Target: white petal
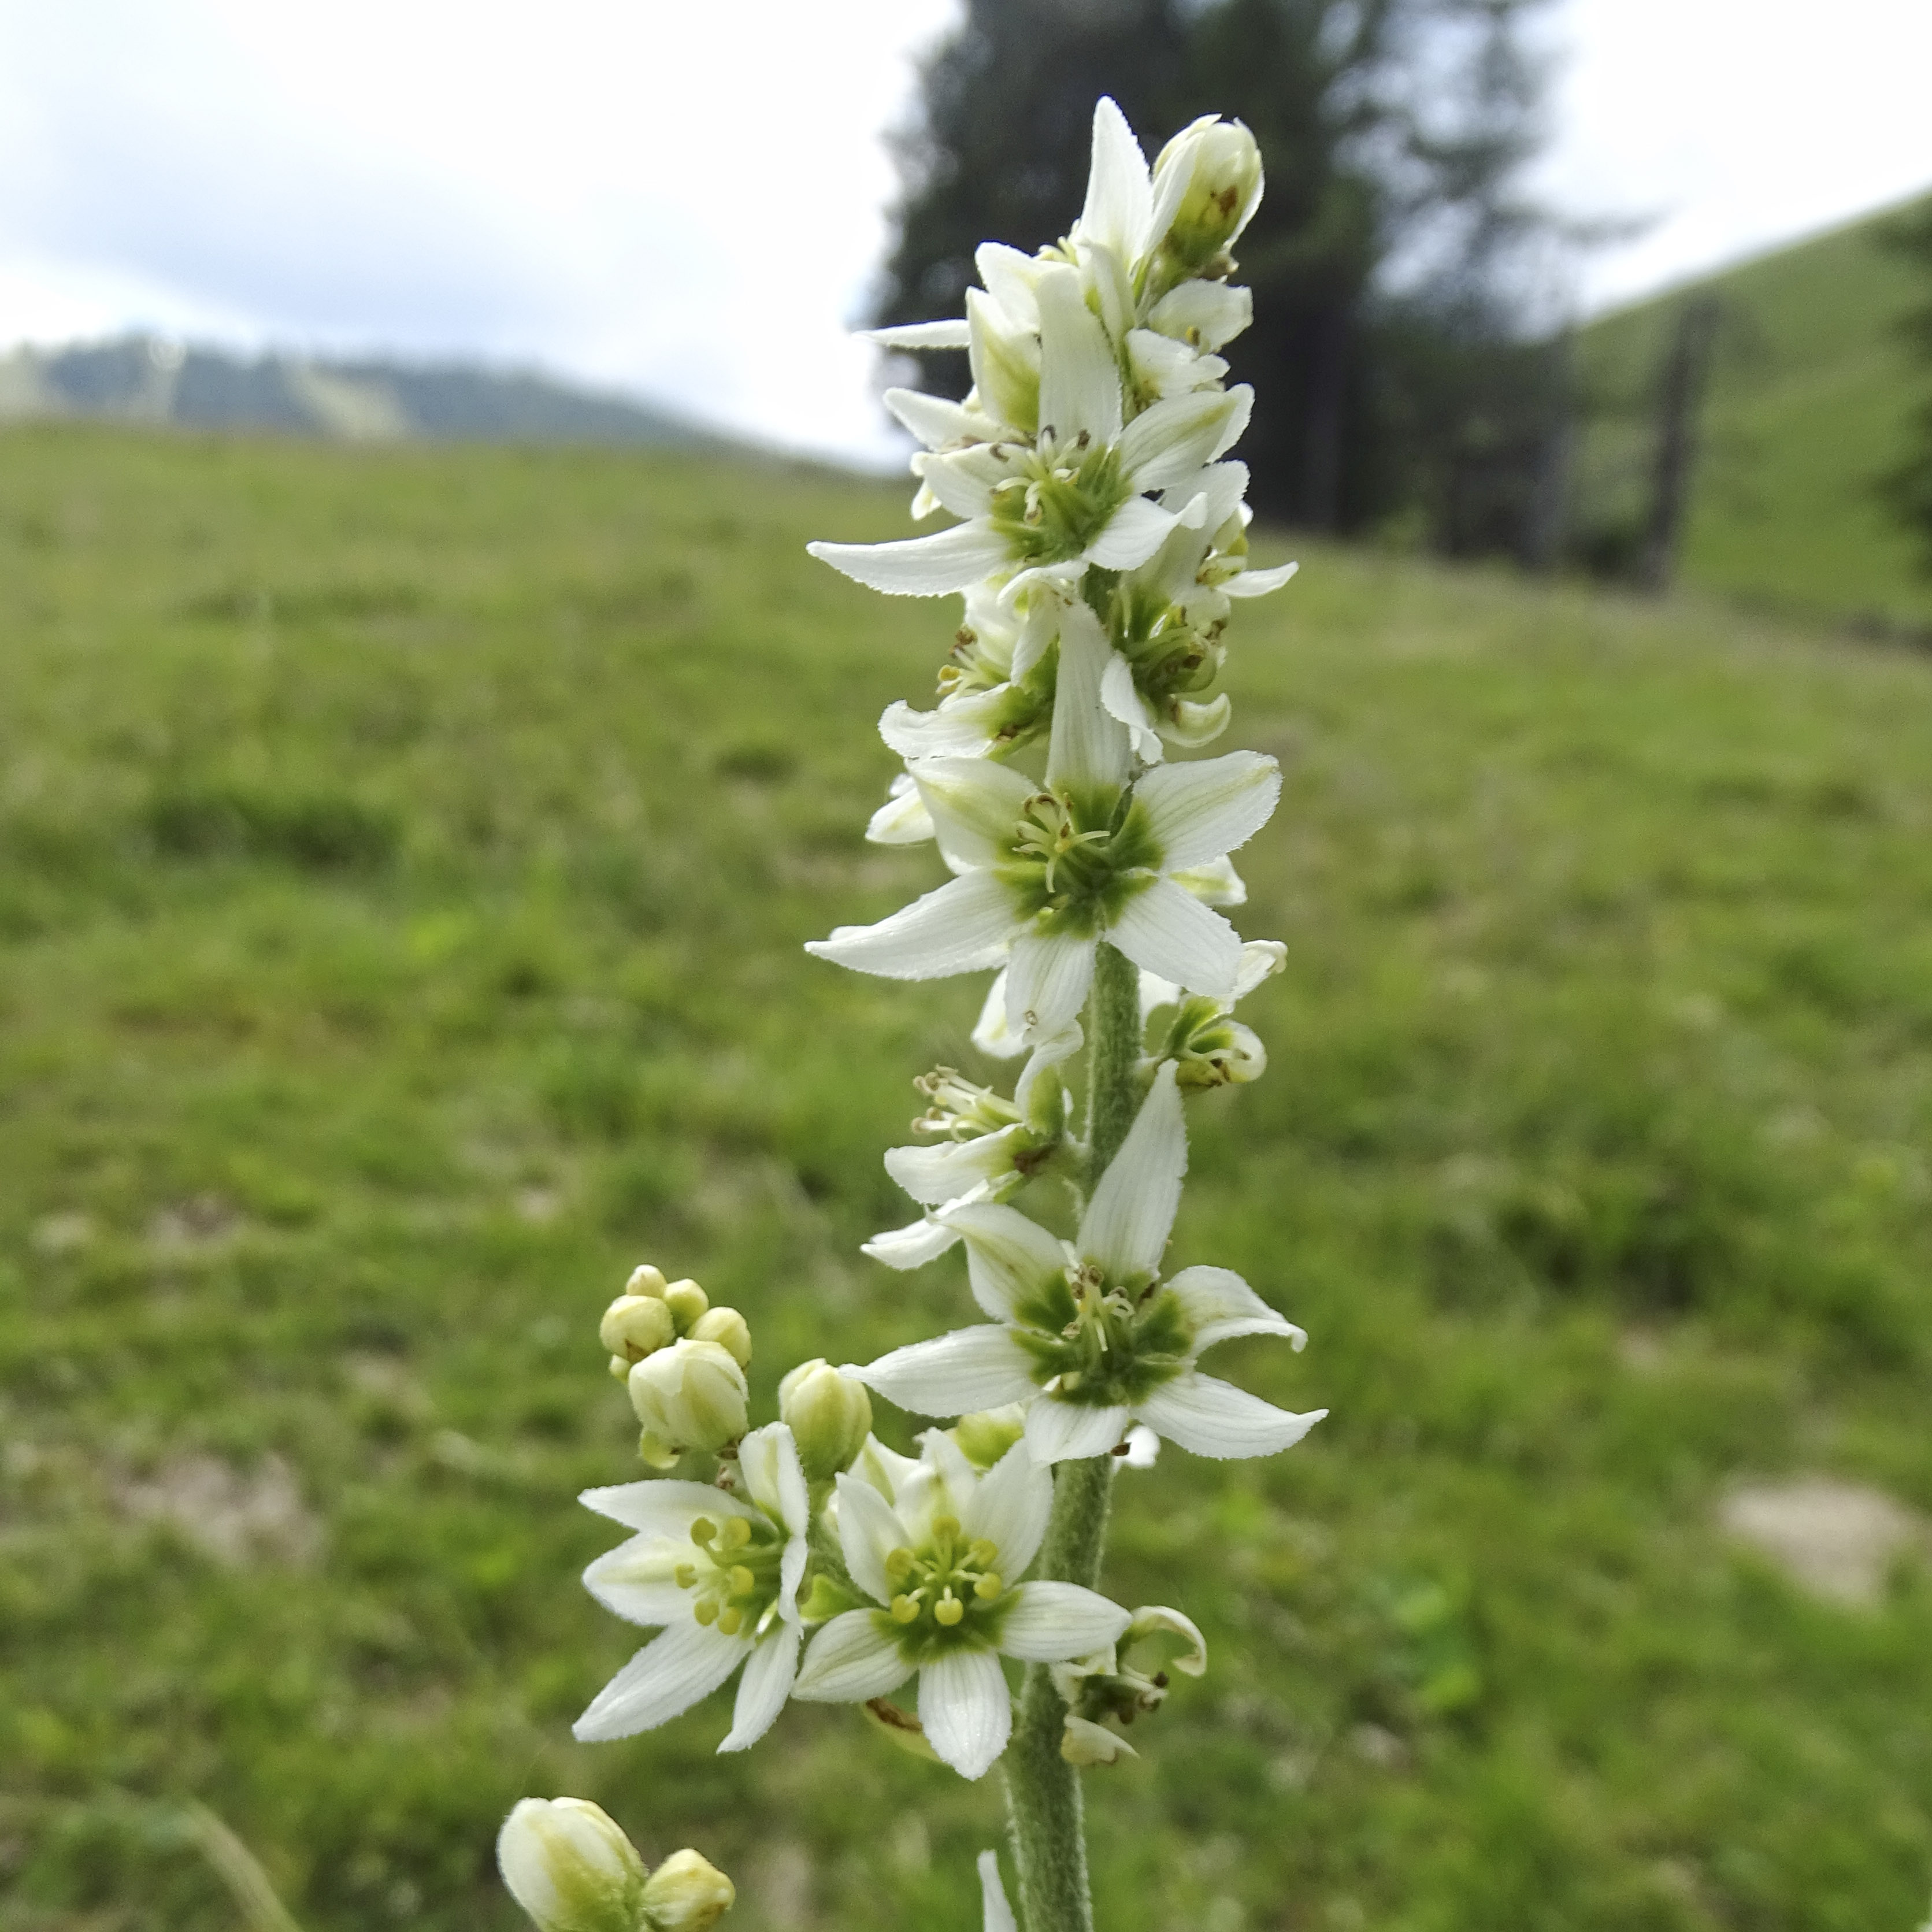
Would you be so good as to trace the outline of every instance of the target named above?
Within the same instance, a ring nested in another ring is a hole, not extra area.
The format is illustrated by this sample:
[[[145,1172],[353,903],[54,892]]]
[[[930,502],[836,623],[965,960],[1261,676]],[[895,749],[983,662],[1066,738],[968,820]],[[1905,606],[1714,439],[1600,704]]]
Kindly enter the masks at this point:
[[[1202,866],[1175,869],[1168,875],[1204,904],[1216,908],[1238,907],[1247,902],[1247,887],[1228,857],[1224,855]]]
[[[1006,861],[1022,814],[1037,788],[1024,774],[986,757],[922,758],[910,772],[932,820],[941,850],[956,865],[986,867]]]
[[[1010,1025],[1006,1002],[1006,972],[1004,967],[992,981],[979,1018],[970,1035],[974,1046],[991,1057],[1000,1059],[1014,1058],[1028,1050],[1023,1032]]]
[[[1253,302],[1249,288],[1199,280],[1189,280],[1178,285],[1154,307],[1148,316],[1149,326],[1160,332],[1194,344],[1207,350],[1217,350],[1251,326]]]
[[[1011,1730],[1011,1697],[996,1654],[989,1651],[956,1651],[922,1666],[921,1671],[917,1712],[928,1741],[940,1758],[969,1780],[982,1777],[1005,1749]]]
[[[768,1516],[782,1524],[790,1536],[806,1536],[809,1526],[808,1490],[790,1429],[782,1422],[752,1430],[742,1439],[739,1452],[740,1466],[751,1497]]]
[[[1055,697],[1046,776],[1048,788],[1081,793],[1102,788],[1117,791],[1128,776],[1130,756],[1127,733],[1120,722],[1101,707],[1102,679],[1112,663],[1118,663],[1095,612],[1083,602],[1067,607],[1062,618]]]
[[[864,836],[868,842],[892,845],[918,844],[934,837],[932,820],[909,775],[902,773],[896,779],[887,800],[872,814]]]
[[[1036,1100],[1035,1089],[1043,1078],[1078,1054],[1084,1043],[1084,1030],[1077,1022],[1070,1022],[1065,1027],[1040,1038],[1016,1085],[1014,1100],[1028,1124],[1036,1130],[1059,1133],[1066,1130],[1064,1087],[1058,1099],[1050,1092],[1040,1094]]]
[[[1038,258],[1004,244],[990,242],[981,243],[975,251],[975,266],[986,290],[1014,324],[1033,330],[1038,327],[1039,314],[1035,287],[1045,266]]]
[[[1043,936],[1024,932],[1012,940],[1009,954],[1006,993],[1009,1025],[1018,1029],[1028,1045],[1061,1031],[1075,1019],[1085,1003],[1094,970],[1095,940],[1064,934]]]
[[[1029,1406],[1026,1419],[1024,1447],[1043,1466],[1070,1460],[1083,1460],[1108,1454],[1118,1444],[1130,1420],[1130,1412],[1124,1406],[1100,1408],[1080,1406],[1042,1394]]]
[[[1157,1389],[1137,1406],[1136,1415],[1163,1436],[1191,1452],[1219,1460],[1276,1454],[1300,1441],[1328,1412],[1325,1409],[1299,1414],[1282,1410],[1223,1382],[1190,1371]]]
[[[1128,1432],[1126,1454],[1121,1460],[1127,1468],[1138,1469],[1152,1468],[1158,1460],[1160,1439],[1155,1430],[1138,1424]]]
[[[586,1490],[578,1499],[592,1510],[644,1534],[688,1541],[690,1527],[699,1517],[734,1514],[755,1520],[750,1507],[708,1485],[692,1482],[658,1479]]]
[[[1134,805],[1144,812],[1162,854],[1162,870],[1172,872],[1198,866],[1238,849],[1265,824],[1279,798],[1282,781],[1277,761],[1264,754],[1242,751],[1204,760],[1168,765],[1145,775],[1135,788]]]
[[[997,1853],[989,1850],[979,1854],[977,1868],[981,1882],[982,1898],[982,1932],[1018,1932],[1017,1924],[1001,1884]]]
[[[1244,998],[1268,978],[1285,970],[1287,953],[1286,945],[1280,941],[1245,941],[1242,950],[1242,964],[1237,978],[1234,996],[1238,999]]]
[[[1083,560],[1110,569],[1129,570],[1138,568],[1154,554],[1174,528],[1179,518],[1144,496],[1135,496],[1123,504],[1084,552]]]
[[[948,1251],[959,1239],[958,1233],[927,1216],[898,1228],[883,1231],[861,1245],[860,1252],[898,1271],[908,1271],[924,1265]]]
[[[790,1694],[796,1672],[802,1633],[796,1624],[782,1622],[758,1642],[745,1667],[736,1700],[732,1729],[717,1748],[721,1754],[745,1750],[762,1737],[774,1722]]]
[[[1221,586],[1225,594],[1234,598],[1247,598],[1262,596],[1282,587],[1298,572],[1299,563],[1292,562],[1282,566],[1264,569],[1245,569]]]
[[[994,1568],[1009,1582],[1022,1575],[1034,1559],[1045,1534],[1053,1502],[1053,1482],[1047,1467],[1034,1460],[1024,1442],[1016,1443],[977,1484],[962,1518],[963,1536],[969,1541],[983,1538],[992,1542],[999,1552]]]
[[[907,1542],[907,1532],[892,1507],[873,1484],[843,1472],[836,1478],[840,1543],[853,1580],[880,1604],[889,1604],[895,1592],[884,1567],[891,1551]]]
[[[792,1688],[793,1697],[808,1701],[862,1702],[891,1694],[910,1674],[895,1641],[879,1631],[873,1611],[856,1610],[834,1617],[818,1632],[805,1656]]]
[[[892,1351],[871,1364],[848,1370],[869,1388],[915,1414],[950,1417],[1024,1399],[1036,1392],[1028,1372],[1028,1360],[1004,1327],[992,1323],[967,1328]]]
[[[1252,391],[1242,384],[1227,392],[1198,391],[1164,398],[1152,405],[1124,428],[1120,440],[1120,459],[1133,488],[1141,490],[1162,489],[1181,482],[1224,454],[1245,429],[1252,406]]]
[[[884,1162],[891,1178],[914,1199],[930,1207],[956,1201],[981,1182],[1012,1173],[1016,1145],[1028,1132],[1022,1124],[1015,1125],[962,1142],[944,1142],[934,1146],[908,1146],[887,1150]]]
[[[949,319],[887,326],[861,332],[866,339],[882,347],[909,351],[927,349],[964,349],[969,346],[968,323],[963,319]]]
[[[1035,286],[1040,316],[1041,367],[1039,420],[1042,440],[1051,430],[1063,452],[1083,434],[1099,443],[1111,443],[1121,436],[1122,400],[1119,370],[1100,320],[1086,304],[1078,272],[1063,263],[1042,272]]]
[[[1189,989],[1222,998],[1229,997],[1240,965],[1240,940],[1232,926],[1171,879],[1161,879],[1130,899],[1108,931],[1108,938],[1138,965]]]
[[[903,700],[895,700],[880,716],[878,728],[881,739],[898,755],[910,760],[950,756],[983,756],[1001,723],[1012,691],[1010,683],[1002,683],[986,690],[948,698],[932,711],[920,711]],[[921,836],[931,836],[929,815]]]
[[[676,1566],[688,1559],[691,1546],[688,1532],[679,1538],[650,1534],[636,1537],[595,1559],[582,1574],[585,1586],[601,1604],[628,1622],[645,1626],[668,1625],[689,1616],[692,1598],[674,1580]]]
[[[1016,926],[1007,889],[989,872],[980,871],[955,879],[872,926],[838,928],[827,940],[807,943],[807,952],[860,971],[891,978],[916,980],[945,976],[996,965],[1004,956]]]
[[[1082,1258],[1098,1263],[1111,1281],[1124,1282],[1155,1276],[1172,1228],[1187,1163],[1186,1137],[1174,1062],[1161,1064],[1128,1134],[1096,1187],[1082,1219],[1076,1246]]]
[[[580,1742],[599,1742],[626,1737],[654,1727],[692,1708],[724,1681],[743,1660],[751,1645],[748,1637],[728,1637],[687,1617],[644,1646],[603,1688],[573,1726],[573,1735]]]
[[[995,1204],[956,1207],[944,1213],[944,1222],[967,1240],[970,1282],[977,1304],[998,1322],[1012,1319],[1018,1306],[1039,1294],[1043,1288],[1064,1276],[1068,1262],[1063,1244],[1045,1228],[1015,1208]]]
[[[1144,763],[1159,763],[1165,748],[1155,724],[1154,714],[1136,686],[1130,662],[1119,653],[1112,653],[1101,682],[1100,701],[1107,713],[1126,727],[1136,753]]]
[[[1143,1023],[1160,1006],[1177,1004],[1182,997],[1182,988],[1157,975],[1142,970],[1139,975],[1138,1007]]]
[[[969,288],[964,301],[972,333],[968,357],[980,406],[1021,436],[1032,436],[1037,425],[1041,352],[1032,322],[1019,321],[989,293]]]
[[[1094,118],[1090,172],[1085,200],[1076,232],[1114,250],[1124,260],[1131,262],[1147,249],[1152,203],[1149,171],[1144,155],[1120,110],[1110,98],[1103,97],[1096,103]]]
[[[1041,1581],[1022,1584],[1012,1593],[1015,1600],[1000,1628],[1000,1648],[1007,1654],[1030,1662],[1054,1662],[1082,1655],[1112,1646],[1131,1622],[1130,1612],[1094,1591],[1065,1582]]]
[[[938,596],[962,591],[1011,562],[1007,541],[988,523],[975,520],[930,536],[867,546],[817,542],[807,544],[808,553],[860,583],[887,594],[916,596]]]
[[[797,1598],[811,1554],[808,1542],[804,1536],[795,1537],[785,1544],[781,1559],[781,1591],[777,1605],[782,1619],[796,1626],[801,1622]]]
[[[1047,650],[1057,639],[1066,599],[1057,593],[1064,586],[1039,571],[1020,574],[1033,580],[1018,633],[1014,641],[1010,663],[1010,679],[1016,682],[1024,679],[1044,656]]]
[[[1220,1342],[1250,1334],[1273,1334],[1291,1340],[1298,1351],[1306,1345],[1306,1333],[1268,1305],[1240,1276],[1226,1269],[1198,1265],[1181,1271],[1166,1284],[1166,1291],[1175,1295],[1195,1332],[1194,1352],[1198,1353]]]
[[[931,451],[968,443],[992,433],[995,428],[986,416],[952,400],[902,387],[886,389],[882,400],[894,417]]]
[[[992,460],[986,446],[977,446],[946,455],[920,452],[911,458],[911,472],[921,478],[923,491],[929,493],[935,506],[964,519],[978,519],[989,514],[994,481],[1003,481],[1010,472],[1009,465]]]

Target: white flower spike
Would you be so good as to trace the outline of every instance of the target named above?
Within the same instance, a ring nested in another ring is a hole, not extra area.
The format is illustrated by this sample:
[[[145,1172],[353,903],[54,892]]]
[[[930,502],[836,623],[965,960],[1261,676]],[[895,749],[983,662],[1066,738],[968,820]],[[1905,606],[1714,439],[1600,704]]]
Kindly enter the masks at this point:
[[[1012,1726],[1011,1700],[1000,1658],[1052,1663],[1112,1643],[1130,1625],[1130,1613],[1094,1592],[1064,1582],[1018,1582],[1043,1538],[1052,1501],[1052,1478],[1019,1443],[982,1477],[946,1434],[928,1431],[920,1460],[894,1471],[892,1499],[860,1473],[838,1478],[839,1538],[851,1579],[877,1606],[835,1616],[812,1639],[792,1693],[801,1700],[862,1702],[888,1696],[916,1670],[920,1678],[918,1714],[927,1740],[940,1759],[968,1779],[981,1777],[1005,1749]]]
[[[581,1742],[617,1738],[655,1727],[692,1707],[744,1666],[732,1726],[719,1750],[744,1750],[770,1727],[793,1687],[802,1634],[796,1597],[808,1558],[808,1492],[790,1431],[781,1422],[751,1432],[739,1446],[745,1498],[694,1482],[658,1480],[586,1490],[580,1500],[638,1534],[592,1563],[584,1575],[586,1588],[608,1608],[633,1623],[664,1627],[599,1693],[572,1728]]]
[[[916,1413],[945,1416],[1017,1401],[1027,1404],[1026,1442],[1042,1463],[1114,1451],[1137,1424],[1201,1456],[1225,1460],[1272,1454],[1297,1443],[1327,1412],[1287,1412],[1198,1370],[1198,1356],[1218,1342],[1244,1335],[1275,1334],[1302,1347],[1304,1333],[1269,1308],[1240,1277],[1224,1269],[1195,1266],[1163,1281],[1160,1271],[1186,1166],[1185,1131],[1174,1062],[1162,1064],[1128,1137],[1095,1190],[1074,1242],[1064,1244],[1012,1208],[976,1203],[945,1210],[940,1218],[964,1238],[974,1297],[992,1322],[898,1349],[853,1372],[886,1398]]]

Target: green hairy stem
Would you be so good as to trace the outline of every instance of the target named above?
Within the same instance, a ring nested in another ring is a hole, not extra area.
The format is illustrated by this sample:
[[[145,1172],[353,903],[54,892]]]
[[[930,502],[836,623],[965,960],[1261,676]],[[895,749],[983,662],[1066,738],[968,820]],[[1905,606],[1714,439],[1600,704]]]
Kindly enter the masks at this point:
[[[1005,1768],[1010,1833],[1019,1880],[1022,1920],[1026,1932],[1093,1932],[1079,1771],[1060,1755],[1066,1711],[1046,1665],[1028,1667]],[[1115,947],[1101,945],[1086,1018],[1090,1043],[1088,1132],[1093,1151],[1092,1182],[1096,1182],[1126,1136],[1138,1100],[1137,1072],[1141,1041],[1138,972]],[[1059,1464],[1056,1471],[1053,1510],[1036,1574],[1096,1588],[1102,1565],[1115,1458],[1110,1456]]]

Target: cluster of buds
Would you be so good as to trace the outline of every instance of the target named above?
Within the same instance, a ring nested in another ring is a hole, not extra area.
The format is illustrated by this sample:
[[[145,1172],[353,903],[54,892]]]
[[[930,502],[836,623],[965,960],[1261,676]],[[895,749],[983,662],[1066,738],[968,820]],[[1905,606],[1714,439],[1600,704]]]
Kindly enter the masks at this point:
[[[522,1800],[512,1811],[499,1834],[498,1865],[506,1887],[542,1932],[708,1932],[736,1900],[733,1882],[693,1850],[679,1850],[649,1870],[629,1838],[602,1808],[587,1800],[568,1798]]]
[[[638,1267],[602,1319],[599,1332],[614,1376],[625,1382],[641,1430],[640,1454],[655,1466],[670,1468],[688,1450],[716,1454],[736,1442],[747,1430],[748,1388],[744,1372],[752,1356],[749,1326],[736,1309],[712,1306],[699,1283],[688,1279],[668,1283],[660,1270],[646,1264]]]

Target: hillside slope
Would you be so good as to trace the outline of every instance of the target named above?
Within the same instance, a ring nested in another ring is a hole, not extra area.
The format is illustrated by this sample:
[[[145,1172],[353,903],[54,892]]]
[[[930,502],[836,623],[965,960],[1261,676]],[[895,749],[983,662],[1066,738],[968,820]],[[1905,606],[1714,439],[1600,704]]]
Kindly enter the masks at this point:
[[[740,1882],[730,1932],[979,1932],[972,1855],[1001,1839],[1000,1792],[884,1748],[848,1710],[796,1706],[746,1756],[717,1757],[728,1700],[623,1744],[575,1746],[568,1723],[641,1640],[578,1581],[618,1534],[573,1498],[637,1474],[635,1422],[596,1342],[598,1314],[645,1258],[746,1312],[760,1415],[790,1361],[858,1359],[971,1318],[959,1257],[896,1276],[858,1250],[911,1210],[881,1168],[935,1062],[992,1077],[968,1043],[981,982],[884,986],[807,957],[802,941],[882,914],[944,877],[934,854],[862,842],[894,765],[872,728],[889,700],[929,694],[956,609],[873,597],[806,559],[806,539],[903,535],[904,491],[805,472],[627,452],[156,436],[61,424],[0,437],[0,1918],[10,1932],[205,1932],[238,1921],[169,1808],[197,1796],[254,1848],[308,1932],[515,1932],[489,1856],[496,1822],[526,1791],[597,1798],[656,1853],[695,1843]],[[1228,1344],[1218,1372],[1327,1422],[1290,1455],[1228,1466],[1174,1454],[1126,1475],[1106,1582],[1126,1604],[1177,1602],[1204,1626],[1211,1667],[1135,1731],[1140,1760],[1090,1779],[1101,1924],[1113,1932],[1866,1932],[1918,1924],[1932,1866],[1932,1586],[1908,1536],[1853,1604],[1814,1595],[1720,1527],[1737,1484],[1829,1477],[1931,1513],[1932,1225],[1932,662],[1918,652],[1815,642],[1684,598],[1660,608],[1322,549],[1230,632],[1234,734],[1284,760],[1282,810],[1241,855],[1246,932],[1286,940],[1288,967],[1242,1008],[1270,1048],[1265,1079],[1192,1108],[1192,1175],[1174,1256],[1239,1269],[1312,1340]]]
[[[1882,246],[1882,214],[1821,236],[1599,320],[1580,333],[1581,369],[1596,420],[1586,436],[1577,491],[1583,522],[1616,528],[1637,518],[1651,438],[1647,401],[1672,320],[1686,296],[1710,292],[1721,300],[1723,314],[1706,416],[1704,448],[1682,564],[1685,584],[1792,610],[1836,618],[1868,616],[1915,628],[1932,623],[1932,584],[1916,572],[1912,543],[1892,522],[1874,490],[1875,480],[1903,454],[1911,412],[1932,383],[1901,338],[1898,324],[1906,308],[1928,299],[1923,275]]]

